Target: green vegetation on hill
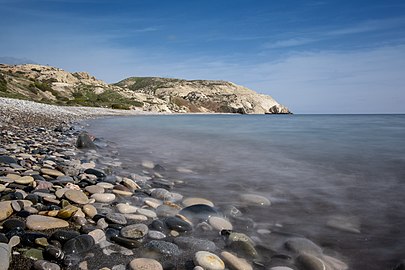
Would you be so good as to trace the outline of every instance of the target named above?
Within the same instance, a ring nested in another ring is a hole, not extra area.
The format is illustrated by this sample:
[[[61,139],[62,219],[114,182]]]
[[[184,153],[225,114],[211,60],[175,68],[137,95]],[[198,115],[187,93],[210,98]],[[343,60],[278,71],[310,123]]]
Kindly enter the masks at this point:
[[[0,76],[0,92],[6,92],[7,90],[7,82],[3,75],[1,73]]]
[[[182,81],[179,79],[168,78],[150,77],[132,77],[116,84],[120,86],[123,82],[130,81],[132,84],[128,88],[131,90],[135,91],[143,89],[150,89],[155,90],[159,88],[171,87],[167,84]]]
[[[132,106],[138,107],[142,107],[143,103],[138,101],[127,98],[116,92],[110,89],[106,89],[102,94],[96,94],[91,88],[91,86],[83,85],[77,91],[73,93],[73,99],[67,102],[68,105],[75,105],[97,107],[106,107],[116,109],[124,109],[128,110]]]

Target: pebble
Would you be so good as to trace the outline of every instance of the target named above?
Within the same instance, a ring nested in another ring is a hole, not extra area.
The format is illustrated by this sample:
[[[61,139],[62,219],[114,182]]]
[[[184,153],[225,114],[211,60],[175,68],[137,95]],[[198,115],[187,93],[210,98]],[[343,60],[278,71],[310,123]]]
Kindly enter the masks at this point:
[[[149,219],[146,216],[137,214],[124,214],[124,215],[127,220],[142,221],[146,221]]]
[[[127,223],[127,221],[124,215],[119,213],[111,213],[107,214],[105,219],[106,219],[107,222],[112,223],[124,225],[128,224]]]
[[[42,173],[46,175],[57,177],[61,176],[65,176],[62,172],[52,169],[42,168],[41,170],[41,174]]]
[[[97,185],[103,187],[105,189],[113,189],[114,187],[114,185],[110,183],[106,182],[100,182],[95,185]]]
[[[204,204],[196,204],[198,205],[194,205],[183,208],[179,213],[180,215],[184,216],[188,219],[193,221],[199,221],[196,223],[203,221],[208,221],[209,218],[213,216],[220,216],[220,213],[212,207]]]
[[[227,242],[226,240],[228,246],[233,247],[238,250],[242,250],[250,256],[255,257],[259,256],[254,246],[254,243],[252,239],[245,234],[244,233],[240,233],[224,230],[220,232],[222,234],[226,236],[227,236]]]
[[[178,246],[175,244],[169,242],[157,240],[153,240],[151,241],[145,245],[145,247],[152,251],[159,253],[163,255],[172,256],[177,256],[181,253]]]
[[[102,186],[98,185],[93,185],[85,187],[85,191],[86,191],[91,194],[102,193],[106,192],[105,191],[105,190]]]
[[[168,205],[164,204],[159,206],[156,208],[156,213],[158,217],[172,217],[178,214],[179,210],[177,207],[175,207]]]
[[[270,270],[295,270],[291,268],[290,267],[282,266],[281,266],[274,266],[276,267],[271,267]]]
[[[83,253],[88,251],[95,245],[95,241],[92,236],[85,234],[83,234],[71,239],[64,244],[63,249],[64,253],[67,254],[78,254]]]
[[[83,206],[83,209],[82,207],[84,213],[91,218],[92,218],[97,214],[97,210],[94,206],[90,204],[87,204]]]
[[[198,266],[200,266],[206,270],[221,270],[225,269],[225,265],[223,261],[216,255],[212,253],[205,251],[198,251],[194,256],[194,264]]]
[[[138,240],[134,239],[130,239],[118,236],[112,236],[110,239],[114,242],[120,245],[129,249],[132,249],[137,248],[141,246],[141,242]]]
[[[13,212],[13,207],[12,209],[11,202],[9,201],[2,201],[4,202],[0,202],[0,221],[7,219]]]
[[[34,264],[34,269],[39,270],[60,270],[60,268],[58,264],[52,263],[48,261],[42,260],[37,260]]]
[[[197,251],[207,251],[214,252],[218,249],[215,243],[209,240],[204,239],[200,239],[192,237],[187,237],[181,236],[174,239],[174,243],[178,245],[181,248],[186,250]]]
[[[153,259],[145,258],[139,258],[132,260],[129,265],[131,270],[163,270],[163,268],[161,264],[157,261]]]
[[[269,206],[271,205],[271,201],[265,197],[260,195],[252,194],[242,194],[240,197],[242,202],[246,203],[247,205],[256,206]]]
[[[147,235],[149,230],[147,226],[144,224],[133,224],[135,225],[130,225],[123,228],[122,228],[121,232],[120,232],[123,237],[133,239],[138,239],[142,238],[146,235]]]
[[[81,191],[77,190],[69,190],[65,192],[64,195],[67,199],[78,204],[87,204],[89,200],[87,196]]]
[[[202,198],[196,198],[190,197],[192,198],[187,198],[182,201],[182,204],[186,207],[198,204],[203,204],[207,205],[211,207],[214,207],[214,203],[206,199]]]
[[[116,205],[117,210],[121,213],[124,214],[131,214],[136,213],[139,208],[140,207],[138,207],[123,203],[120,203]]]
[[[97,193],[99,194],[95,194],[91,195],[91,198],[95,199],[96,202],[108,203],[114,201],[116,197],[115,194],[107,193]]]
[[[61,199],[64,195],[65,193],[66,192],[70,190],[69,188],[63,188],[56,190],[55,194],[57,198]]]
[[[9,267],[11,255],[11,248],[8,244],[4,243],[0,243],[0,262],[1,262],[0,266],[0,270],[7,270]]]
[[[162,205],[162,201],[157,199],[152,198],[148,198],[144,200],[144,203],[150,207],[151,207],[155,209],[161,205]]]
[[[57,215],[57,217],[65,219],[71,218],[70,217],[79,210],[79,208],[75,206],[71,205],[67,205],[67,206],[60,210],[59,211]]]
[[[329,269],[329,267],[319,258],[313,255],[305,253],[301,253],[296,259],[296,264],[303,270],[322,270]]]
[[[225,251],[223,251],[222,253],[221,251],[221,256],[225,262],[228,267],[233,270],[253,270],[252,266],[244,259],[242,258],[240,258],[229,252]]]
[[[314,243],[311,241],[305,238],[289,238],[285,243],[285,247],[289,250],[298,254],[301,253],[316,254],[314,255],[321,254],[322,254],[322,249]]]
[[[106,240],[106,235],[103,230],[99,229],[95,229],[97,230],[93,230],[87,234],[94,238],[95,244],[100,244],[98,243],[102,242]]]
[[[29,215],[27,219],[26,224],[27,228],[31,230],[43,230],[59,228],[68,227],[69,223],[64,220],[52,217],[43,216],[39,215]]]
[[[149,229],[148,236],[150,239],[159,240],[166,238],[166,235],[163,233],[159,231],[154,230],[150,230]]]
[[[144,162],[143,160],[141,164],[144,168],[153,169],[155,165],[152,161],[151,161],[144,160]]]
[[[25,228],[26,227],[24,222],[18,219],[7,219],[9,220],[4,221],[2,225],[3,226],[3,230],[7,231],[6,232],[11,230],[14,229],[20,229],[24,230]]]
[[[141,208],[137,210],[137,213],[145,216],[149,218],[156,218],[157,216],[155,212],[151,210],[147,209],[145,209]]]
[[[165,219],[165,223],[168,229],[175,230],[175,231],[182,232],[191,231],[192,229],[192,228],[191,224],[185,221],[178,217],[169,217]]]
[[[213,228],[220,231],[223,230],[232,230],[233,228],[232,224],[227,220],[221,217],[214,217],[214,216],[209,218],[208,222],[212,227]]]
[[[89,174],[95,175],[98,178],[102,179],[106,178],[106,174],[102,171],[97,169],[89,168],[84,171],[84,173]]]
[[[34,260],[43,260],[43,254],[42,250],[36,249],[29,249],[23,253],[24,257]]]
[[[33,182],[34,180],[35,179],[31,176],[24,176],[15,180],[15,183],[25,185],[27,185]]]

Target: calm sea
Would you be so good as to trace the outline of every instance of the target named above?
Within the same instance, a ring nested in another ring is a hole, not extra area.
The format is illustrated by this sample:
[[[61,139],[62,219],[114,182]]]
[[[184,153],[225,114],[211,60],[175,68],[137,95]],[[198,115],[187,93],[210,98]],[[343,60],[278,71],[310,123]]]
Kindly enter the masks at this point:
[[[279,239],[274,238],[276,234],[297,234],[312,240],[324,249],[324,253],[338,258],[348,263],[351,269],[390,269],[399,261],[405,258],[405,115],[178,115],[174,116],[141,116],[103,119],[90,121],[87,129],[95,135],[115,144],[125,167],[141,172],[141,162],[147,159],[167,169],[161,173],[170,180],[178,179],[186,182],[174,188],[186,197],[202,197],[212,200],[218,207],[239,206],[239,194],[250,193],[262,195],[272,200],[272,206],[263,208],[242,208],[244,217],[252,220],[252,226],[245,229],[253,238],[272,249]],[[256,232],[261,229],[277,232],[261,235]],[[191,170],[190,174],[178,172],[179,167]]]

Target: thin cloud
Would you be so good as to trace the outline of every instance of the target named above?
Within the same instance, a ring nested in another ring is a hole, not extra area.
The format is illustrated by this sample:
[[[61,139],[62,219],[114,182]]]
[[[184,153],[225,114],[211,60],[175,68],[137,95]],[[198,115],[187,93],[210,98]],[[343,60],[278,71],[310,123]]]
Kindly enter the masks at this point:
[[[366,21],[356,25],[353,25],[349,27],[338,29],[333,30],[328,32],[327,35],[343,35],[363,33],[369,32],[378,31],[389,29],[405,26],[405,18],[400,17],[402,18],[396,18],[377,20],[372,20]]]
[[[275,49],[293,47],[300,46],[304,45],[318,41],[317,39],[313,38],[289,38],[291,39],[279,40],[278,40],[274,42],[268,42],[262,47],[269,49]]]

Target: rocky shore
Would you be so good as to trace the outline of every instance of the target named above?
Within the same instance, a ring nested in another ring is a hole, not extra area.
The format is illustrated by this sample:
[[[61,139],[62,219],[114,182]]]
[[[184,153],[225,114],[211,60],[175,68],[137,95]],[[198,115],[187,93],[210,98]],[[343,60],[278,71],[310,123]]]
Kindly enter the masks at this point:
[[[59,107],[11,99],[0,99],[0,262],[0,269],[33,269],[44,270],[73,269],[110,269],[114,270],[135,269],[172,269],[219,270],[223,269],[242,270],[258,269],[279,270],[349,269],[344,262],[323,254],[323,249],[308,239],[298,236],[285,237],[279,250],[270,250],[258,243],[242,229],[249,227],[252,221],[241,218],[242,213],[236,208],[220,209],[211,201],[204,198],[185,198],[177,192],[175,187],[182,182],[164,178],[165,168],[150,161],[144,161],[142,170],[133,172],[130,168],[123,168],[117,152],[107,144],[79,128],[72,126],[72,122],[98,116],[119,115],[133,113],[93,108]],[[267,198],[253,194],[242,194],[241,201],[250,207],[267,209],[272,204]],[[266,234],[271,231],[261,230]]]

